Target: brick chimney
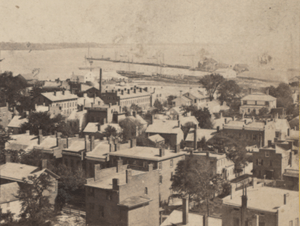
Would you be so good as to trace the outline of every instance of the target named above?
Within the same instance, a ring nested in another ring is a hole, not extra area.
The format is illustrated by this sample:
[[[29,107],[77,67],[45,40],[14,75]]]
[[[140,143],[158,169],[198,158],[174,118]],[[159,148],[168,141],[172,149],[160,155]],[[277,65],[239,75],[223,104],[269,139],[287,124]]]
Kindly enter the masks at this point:
[[[188,197],[187,199],[186,197],[182,199],[182,210],[183,208],[182,212],[183,216],[182,214],[182,223],[183,225],[187,225],[189,221],[188,220],[189,206],[189,202]]]
[[[119,188],[119,179],[115,178],[112,179],[113,186],[113,190],[118,190]]]
[[[134,138],[133,137],[130,141],[130,148],[136,147],[136,139]]]
[[[197,139],[198,137],[197,138],[198,128],[197,123],[194,127],[194,150],[197,150]]]
[[[289,193],[285,194],[284,193],[283,200],[283,204],[286,205],[287,205],[287,200],[288,202],[287,198],[288,199],[287,197],[289,196]]]
[[[127,169],[126,172],[126,184],[129,183],[132,177],[132,173],[131,169]]]
[[[101,130],[101,126],[100,121],[97,125],[97,130],[100,131]]]
[[[90,144],[90,151],[92,151],[95,147],[95,139],[93,135],[91,135]]]
[[[38,140],[38,145],[40,145],[42,143],[43,139],[42,131],[43,130],[39,129]]]
[[[42,169],[46,169],[47,167],[48,159],[42,159]]]
[[[9,153],[5,153],[5,158],[6,162],[5,160],[6,163],[11,162],[11,154]]]
[[[123,164],[123,160],[119,159],[118,161],[117,159],[117,165],[116,170],[118,172],[116,173],[121,172],[121,167]]]
[[[159,151],[159,156],[162,157],[165,155],[165,149],[164,148],[160,148]]]
[[[56,91],[55,90],[53,94],[54,94],[55,97],[56,95]]]
[[[244,185],[242,198],[241,214],[241,226],[246,226],[247,216],[247,187]]]
[[[100,68],[99,77],[99,96],[101,99],[102,89],[102,68]]]
[[[85,150],[87,153],[90,149],[90,143],[89,136],[87,135],[85,135],[85,141],[84,139],[85,143]]]

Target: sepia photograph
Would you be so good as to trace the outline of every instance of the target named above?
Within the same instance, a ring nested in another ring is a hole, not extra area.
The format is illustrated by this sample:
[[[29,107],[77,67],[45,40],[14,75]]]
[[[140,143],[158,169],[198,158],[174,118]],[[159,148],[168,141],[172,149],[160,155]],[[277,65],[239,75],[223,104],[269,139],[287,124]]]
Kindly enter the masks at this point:
[[[7,226],[299,226],[299,90],[300,68],[300,0],[90,0],[0,0],[0,226]]]

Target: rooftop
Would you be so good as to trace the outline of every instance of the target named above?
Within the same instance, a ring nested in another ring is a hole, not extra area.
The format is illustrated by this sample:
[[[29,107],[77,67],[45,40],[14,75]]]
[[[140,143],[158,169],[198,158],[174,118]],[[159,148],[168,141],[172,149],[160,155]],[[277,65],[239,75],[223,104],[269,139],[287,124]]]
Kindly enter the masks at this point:
[[[217,131],[218,130],[210,129],[204,129],[198,128],[197,131],[197,141],[201,141],[202,138],[205,138],[206,142],[207,141],[213,137]],[[195,129],[190,129],[190,130],[186,138],[186,141],[194,141],[194,133]]]
[[[98,181],[88,182],[87,186],[94,187],[105,189],[112,189],[113,187],[112,179],[118,179],[119,181],[119,185],[123,185],[126,184],[126,170],[123,170],[123,171],[116,173],[113,174],[107,177],[105,177]],[[148,172],[145,172],[137,170],[131,170],[132,174],[132,176],[143,174]]]
[[[176,120],[153,120],[153,124],[151,124],[147,127],[146,132],[149,133],[156,133],[161,134],[159,133],[172,134],[182,134],[183,136],[183,133],[180,127],[178,127],[178,121]]]
[[[8,163],[1,165],[0,166],[0,177],[6,179],[11,179],[17,181],[22,181],[22,178],[26,178],[34,171],[38,169],[38,167],[24,164],[14,163],[8,162]]]
[[[28,119],[24,117],[17,115],[15,116],[14,116],[10,122],[7,127],[14,128],[20,128],[22,125],[23,124],[28,122]]]
[[[18,194],[19,186],[17,182],[11,182],[13,183],[9,183],[0,185],[0,204],[5,203],[6,203],[18,200],[18,198],[16,197]]]
[[[54,92],[49,92],[41,93],[41,95],[42,95],[48,99],[53,102],[59,101],[72,100],[78,99],[77,95],[73,94],[72,94],[68,91],[58,91]]]
[[[22,134],[10,135],[10,138],[12,138],[5,143],[5,147],[6,149],[17,150],[23,149],[25,152],[29,147],[29,149],[32,148],[38,144],[38,140],[36,135],[32,135],[25,133],[26,134]]]
[[[100,142],[99,142],[92,151],[86,153],[86,157],[89,158],[89,157],[92,158],[100,158],[104,160],[105,160],[108,155],[110,147],[110,145],[107,140],[105,140]]]
[[[119,150],[121,151],[113,152],[109,153],[110,156],[116,156],[133,158],[140,159],[150,160],[157,161],[161,161],[167,159],[184,155],[185,153],[182,152],[176,153],[175,152],[171,150],[165,149],[165,155],[161,157],[159,156],[160,152],[160,150],[159,148],[149,147],[135,146],[135,147],[127,149]]]
[[[154,134],[156,135],[149,136],[148,139],[155,143],[160,142],[166,140],[158,134]]]
[[[280,207],[284,205],[283,200],[284,202],[284,194],[289,194],[288,198],[287,203],[292,200],[298,200],[299,198],[299,193],[295,191],[281,189],[277,188],[269,187],[262,187],[258,185],[259,186],[254,188],[252,187],[248,187],[247,190],[247,195],[248,199],[247,204],[248,208],[253,209],[257,209],[270,212],[277,212],[277,211]],[[223,204],[240,207],[241,205],[241,198],[243,190],[239,190],[234,192],[232,200],[230,195],[224,198],[223,199]],[[263,202],[260,200],[264,200]]]
[[[122,130],[118,123],[106,123],[102,125],[100,125],[100,130],[98,130],[98,127],[99,123],[95,122],[91,122],[87,124],[83,132],[86,133],[94,133],[98,132],[99,133],[104,133],[106,128],[109,126],[110,126],[116,129],[116,130],[119,134]]]
[[[255,94],[250,94],[245,96],[241,99],[242,101],[246,100],[261,101],[272,101],[276,100],[276,98],[270,95],[259,93]]]
[[[265,126],[265,123],[263,122],[254,121],[252,122],[247,122],[249,123],[245,124],[244,120],[234,120],[232,121],[231,121],[226,124],[224,124],[224,129],[237,129],[254,130],[264,130]]]
[[[187,224],[183,224],[182,219],[182,215],[183,215],[182,211],[178,210],[174,210],[161,225],[162,226],[184,226],[182,225],[191,226],[203,226],[203,216],[198,214],[192,213],[188,213],[188,222]],[[222,226],[222,219],[215,218],[209,217],[208,220],[208,224],[214,226]]]
[[[129,208],[144,204],[148,203],[152,200],[151,199],[145,196],[146,197],[142,196],[134,196],[127,198],[119,203],[118,205],[123,206],[125,206]]]

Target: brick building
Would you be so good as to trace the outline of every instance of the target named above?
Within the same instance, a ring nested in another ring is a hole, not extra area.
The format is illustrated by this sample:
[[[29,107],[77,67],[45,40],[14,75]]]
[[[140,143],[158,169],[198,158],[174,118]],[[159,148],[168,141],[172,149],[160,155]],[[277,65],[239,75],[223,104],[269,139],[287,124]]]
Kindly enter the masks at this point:
[[[235,166],[234,162],[228,158],[227,158],[226,154],[216,154],[208,152],[192,152],[191,156],[190,154],[186,155],[186,158],[192,158],[196,159],[198,164],[202,166],[203,166],[203,171],[210,171],[211,176],[212,175],[222,175],[223,178],[227,180],[231,180],[235,178],[235,171],[234,173]]]
[[[69,115],[75,110],[77,110],[77,101],[78,97],[76,95],[72,94],[68,91],[53,91],[55,92],[50,92],[42,93],[33,100],[37,105],[43,105],[43,104],[47,106],[59,106],[63,115]]]
[[[251,89],[249,89],[249,94],[242,98],[241,99],[240,113],[242,114],[244,113],[249,114],[253,112],[256,114],[259,114],[259,110],[263,108],[267,108],[270,113],[271,109],[276,108],[277,106],[277,99],[269,94],[267,90],[267,92],[266,94],[260,93],[252,93]]]
[[[158,191],[159,187],[159,174],[158,170],[154,170],[152,164],[147,165],[147,170],[143,171],[130,169],[127,169],[127,165],[123,165],[120,162],[116,167],[101,169],[99,165],[95,165],[95,177],[87,180],[86,189],[86,220],[88,225],[114,226],[118,225],[123,226],[132,226],[136,225],[143,226],[159,226],[159,195]]]
[[[176,150],[174,149],[179,149],[180,145],[184,138],[184,135],[182,130],[181,129],[181,124],[180,120],[152,120],[152,122],[145,131],[147,136],[151,136],[157,134],[158,134],[165,139],[165,144],[169,146],[171,149]]]
[[[266,179],[270,179],[281,180],[283,179],[283,174],[288,166],[292,166],[293,158],[297,157],[292,150],[292,144],[287,142],[283,143],[277,143],[273,146],[269,141],[269,145],[265,147],[259,149],[259,152],[253,152],[253,176],[258,178],[262,178],[266,177]]]
[[[153,103],[152,102],[152,93],[148,91],[148,87],[142,88],[135,86],[134,87],[114,90],[108,91],[101,93],[101,98],[104,102],[106,104],[119,105],[123,110],[125,107],[128,109],[130,108],[132,104],[133,104],[137,105],[143,109],[145,109],[149,107],[152,107]]]
[[[170,189],[172,183],[171,179],[175,171],[178,162],[185,159],[185,153],[179,151],[179,149],[176,151],[160,148],[136,146],[132,143],[131,148],[109,153],[110,162],[110,166],[115,166],[118,164],[118,160],[122,160],[124,164],[128,164],[130,168],[134,169],[145,170],[149,163],[153,164],[153,169],[159,169],[159,184],[160,202],[167,202],[169,197],[172,193]],[[132,139],[133,143],[136,142]]]
[[[222,214],[222,226],[245,226],[249,225],[258,226],[268,226],[299,225],[299,195],[298,191],[294,191],[262,186],[264,184],[258,184],[254,181],[254,186],[241,190],[232,189],[232,194],[224,198],[223,197]]]
[[[276,127],[274,123],[274,121],[265,121],[263,122],[252,119],[246,118],[248,119],[236,120],[234,117],[233,120],[223,124],[221,128],[217,127],[217,131],[221,131],[221,134],[232,138],[239,138],[244,140],[247,144],[248,145],[257,145],[258,147],[262,147],[266,145],[270,139],[272,142],[276,136],[275,131],[276,133]]]
[[[121,111],[120,107],[116,105],[110,105],[112,104],[104,105],[93,105],[92,103],[91,107],[88,107],[86,108],[87,112],[87,123],[93,122],[98,123],[99,123],[102,125],[105,123],[109,123],[113,122],[117,123],[118,121],[118,113],[122,112]]]

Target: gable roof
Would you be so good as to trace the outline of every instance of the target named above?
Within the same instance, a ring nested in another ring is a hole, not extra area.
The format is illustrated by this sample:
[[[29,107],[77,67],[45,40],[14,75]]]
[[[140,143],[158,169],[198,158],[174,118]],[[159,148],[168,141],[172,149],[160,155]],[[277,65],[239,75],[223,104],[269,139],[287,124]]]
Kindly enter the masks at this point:
[[[24,164],[14,163],[9,162],[0,166],[0,178],[16,181],[22,182],[22,178],[26,178],[33,172],[39,168],[37,167]]]
[[[49,92],[41,93],[41,95],[53,102],[58,101],[73,100],[78,99],[77,95],[73,94],[72,94],[68,91],[58,91],[54,92]]]
[[[18,115],[14,116],[12,120],[10,122],[7,127],[16,128],[21,128],[22,124],[27,123],[28,121],[28,119]]]
[[[252,101],[250,100],[255,101],[272,101],[276,100],[276,98],[270,95],[262,94],[251,94],[247,95],[240,99],[243,101],[245,100],[245,101],[247,100]]]
[[[13,183],[9,183],[0,185],[0,204],[5,203],[7,203],[18,200],[18,198],[16,196],[18,195],[19,187],[19,186],[17,182],[11,182]]]
[[[83,131],[85,133],[104,133],[106,128],[109,126],[110,126],[116,129],[117,132],[121,132],[122,130],[120,126],[118,125],[120,124],[114,123],[106,123],[102,125],[100,125],[100,131],[98,131],[98,127],[99,123],[95,122],[90,122],[90,124],[89,122]]]

